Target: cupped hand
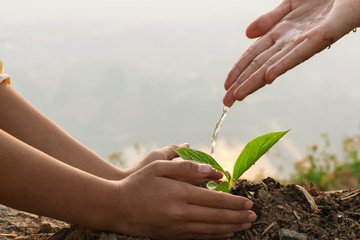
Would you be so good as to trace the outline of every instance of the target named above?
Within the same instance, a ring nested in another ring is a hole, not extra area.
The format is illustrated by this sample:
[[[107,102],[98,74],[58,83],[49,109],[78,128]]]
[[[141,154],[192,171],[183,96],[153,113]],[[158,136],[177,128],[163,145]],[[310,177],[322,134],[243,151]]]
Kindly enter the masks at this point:
[[[360,0],[284,0],[279,6],[272,11],[260,17],[247,27],[246,33],[249,38],[256,38],[260,37],[238,60],[228,75],[224,84],[227,91],[222,102],[229,107],[237,100],[241,101],[247,96],[261,88],[267,84],[271,84],[275,79],[286,72],[329,46],[353,29],[360,26]]]
[[[177,153],[173,150],[175,149],[182,148],[189,148],[189,144],[185,143],[184,144],[178,145],[172,144],[167,146],[160,149],[155,150],[151,152],[141,161],[135,165],[123,171],[125,177],[135,172],[153,162],[159,160],[172,160],[175,158],[179,157]],[[209,180],[217,180],[222,178],[223,174],[219,171],[212,169],[212,172],[206,178],[186,179],[182,179],[185,181],[193,184],[198,186]],[[183,161],[181,160],[176,160],[179,161]]]
[[[119,198],[118,205],[113,208],[111,230],[137,236],[145,236],[157,239],[217,239],[232,236],[234,232],[240,231],[251,227],[251,222],[256,219],[256,215],[249,210],[252,206],[252,202],[245,198],[225,193],[200,188],[179,180],[180,179],[186,179],[207,178],[212,171],[211,166],[207,165],[194,163],[190,161],[155,161],[142,168],[138,171],[119,182]]]

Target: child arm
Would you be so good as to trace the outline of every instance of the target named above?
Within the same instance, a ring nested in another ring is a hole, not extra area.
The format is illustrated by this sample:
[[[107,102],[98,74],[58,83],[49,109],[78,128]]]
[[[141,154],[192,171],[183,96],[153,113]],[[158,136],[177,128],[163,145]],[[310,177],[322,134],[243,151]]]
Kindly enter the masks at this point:
[[[11,207],[41,215],[55,218],[73,223],[95,228],[105,228],[104,224],[107,220],[105,214],[111,211],[110,206],[116,205],[118,198],[116,182],[97,177],[68,165],[61,162],[13,137],[0,129],[0,203],[7,205]]]
[[[0,128],[6,132],[33,147],[51,156],[56,159],[87,172],[103,178],[114,180],[125,178],[125,173],[120,169],[112,165],[91,151],[58,126],[33,106],[27,101],[9,85],[4,82],[0,84]]]

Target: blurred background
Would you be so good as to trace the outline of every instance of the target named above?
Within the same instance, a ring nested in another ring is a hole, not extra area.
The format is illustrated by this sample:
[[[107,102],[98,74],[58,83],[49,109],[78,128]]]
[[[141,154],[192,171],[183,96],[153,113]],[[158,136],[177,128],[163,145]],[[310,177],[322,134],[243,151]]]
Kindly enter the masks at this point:
[[[254,41],[246,38],[245,31],[248,24],[262,14],[276,7],[282,1],[254,0],[250,1],[230,0],[225,1],[205,0],[131,0],[83,1],[14,0],[2,2],[0,45],[0,57],[4,62],[4,73],[11,74],[12,86],[34,105],[72,135],[105,159],[120,159],[125,167],[139,160],[151,150],[173,143],[177,144],[188,142],[194,148],[209,152],[212,132],[222,112],[222,98],[225,93],[223,86],[224,80],[235,61]],[[273,84],[262,89],[231,108],[220,133],[216,152],[218,161],[229,170],[246,143],[257,136],[273,131],[292,129],[278,144],[249,171],[248,178],[260,173],[266,176],[286,177],[293,171],[295,162],[306,156],[308,145],[322,142],[320,133],[329,132],[328,139],[335,153],[341,153],[343,137],[359,132],[360,107],[359,34],[352,32],[331,47],[277,79]]]

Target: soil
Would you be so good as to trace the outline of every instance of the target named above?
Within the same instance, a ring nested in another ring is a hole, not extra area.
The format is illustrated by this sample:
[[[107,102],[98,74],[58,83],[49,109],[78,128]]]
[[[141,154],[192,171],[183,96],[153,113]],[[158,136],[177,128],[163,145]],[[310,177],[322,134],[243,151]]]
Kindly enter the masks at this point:
[[[331,240],[350,239],[360,239],[360,189],[345,190],[322,193],[311,187],[302,187],[293,184],[283,185],[268,177],[256,184],[242,180],[237,183],[236,188],[232,189],[232,193],[250,198],[254,203],[253,211],[258,215],[258,219],[249,230],[237,233],[230,239],[264,240],[301,240],[305,239],[312,240],[327,239]],[[97,231],[67,224],[63,222],[26,213],[9,208],[0,205],[0,239],[20,239],[24,240],[41,239],[58,240],[62,239],[71,240],[83,239],[90,240],[113,240],[122,239],[126,240],[145,239],[150,238],[139,238],[113,233]]]
[[[266,178],[258,184],[249,183],[245,180],[237,182],[236,190],[233,190],[234,193],[250,198],[254,203],[253,211],[257,214],[258,218],[251,229],[238,234],[232,239],[260,239],[262,240],[275,239],[285,240],[290,239],[306,239],[310,240],[327,239],[331,240],[342,239],[360,239],[360,189],[329,192],[325,193],[316,191],[316,189],[308,187],[301,187],[294,184],[283,185],[270,178]]]
[[[28,240],[33,239],[40,240],[44,240],[49,238],[56,232],[68,226],[68,224],[57,220],[23,212],[1,205],[0,206],[0,240],[7,239]]]

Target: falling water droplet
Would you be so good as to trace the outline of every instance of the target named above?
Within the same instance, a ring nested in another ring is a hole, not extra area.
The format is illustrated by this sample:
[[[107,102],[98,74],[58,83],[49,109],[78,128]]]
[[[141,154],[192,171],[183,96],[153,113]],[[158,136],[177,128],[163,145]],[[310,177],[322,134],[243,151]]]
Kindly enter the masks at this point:
[[[326,48],[329,49],[331,48],[331,45],[330,45]]]
[[[355,33],[357,30],[357,28],[353,28],[355,29],[351,30]]]

